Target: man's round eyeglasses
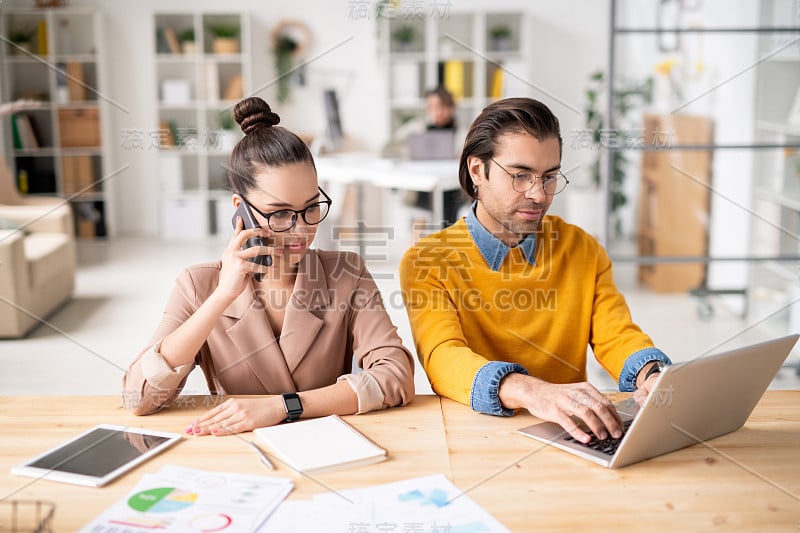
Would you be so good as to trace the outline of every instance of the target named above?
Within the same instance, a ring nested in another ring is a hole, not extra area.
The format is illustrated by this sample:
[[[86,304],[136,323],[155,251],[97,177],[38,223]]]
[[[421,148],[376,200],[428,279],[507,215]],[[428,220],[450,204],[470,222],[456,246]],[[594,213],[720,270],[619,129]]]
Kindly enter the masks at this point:
[[[513,174],[491,157],[492,161],[512,178],[512,188],[519,193],[525,193],[533,188],[537,179],[540,180],[542,189],[546,195],[552,196],[562,192],[569,183],[569,181],[560,170],[551,173],[543,176],[536,176],[533,172],[527,171],[521,171]]]
[[[301,210],[285,209],[264,213],[254,206],[243,196],[241,196],[242,200],[252,209],[265,219],[269,228],[275,232],[284,232],[290,230],[296,225],[299,215],[307,225],[314,225],[318,224],[324,220],[329,212],[332,201],[325,191],[319,186],[319,190],[325,199],[314,203]]]

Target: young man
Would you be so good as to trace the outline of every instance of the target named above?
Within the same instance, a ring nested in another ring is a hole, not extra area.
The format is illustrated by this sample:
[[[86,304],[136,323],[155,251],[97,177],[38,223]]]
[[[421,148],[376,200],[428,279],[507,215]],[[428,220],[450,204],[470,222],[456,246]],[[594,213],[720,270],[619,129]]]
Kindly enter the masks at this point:
[[[587,443],[590,437],[571,417],[579,417],[598,438],[621,437],[622,425],[612,403],[586,380],[586,346],[591,346],[597,360],[619,383],[620,391],[635,391],[641,400],[649,392],[662,365],[671,362],[632,321],[626,302],[614,285],[610,259],[598,242],[582,230],[554,216],[545,216],[555,196],[569,183],[560,171],[562,144],[558,120],[543,103],[527,98],[511,98],[489,105],[471,125],[460,160],[459,177],[462,188],[474,201],[468,216],[445,229],[421,240],[405,254],[400,267],[401,286],[418,354],[435,393],[469,405],[477,412],[510,416],[515,409],[526,408],[537,417],[558,423],[575,438]]]

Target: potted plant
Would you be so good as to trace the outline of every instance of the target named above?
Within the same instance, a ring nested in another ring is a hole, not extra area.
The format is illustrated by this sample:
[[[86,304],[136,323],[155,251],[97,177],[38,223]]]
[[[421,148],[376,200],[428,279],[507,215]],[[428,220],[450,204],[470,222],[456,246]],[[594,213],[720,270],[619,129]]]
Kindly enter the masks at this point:
[[[402,51],[403,52],[408,51],[412,48],[412,44],[416,36],[416,31],[411,25],[403,25],[394,30],[392,34],[393,39],[397,46],[398,51]]]
[[[238,38],[240,29],[238,25],[234,24],[228,24],[220,23],[209,26],[209,29],[214,37],[212,44],[212,51],[216,54],[234,54],[239,52],[239,40]]]
[[[215,147],[227,152],[231,151],[236,144],[240,140],[241,135],[237,128],[232,112],[229,109],[224,111],[220,112],[218,121],[220,129],[218,142],[217,142]]]
[[[290,77],[288,74],[292,67],[292,56],[298,48],[298,43],[290,36],[285,34],[278,37],[275,47],[275,54],[276,70],[278,74],[277,93],[278,102],[284,102],[288,99],[290,88]]]
[[[509,26],[502,24],[490,28],[490,34],[492,45],[492,50],[499,51],[511,50],[511,41],[512,31]]]
[[[291,83],[295,79],[299,84],[303,84],[303,68],[296,69],[294,65],[304,58],[307,51],[311,45],[312,35],[307,25],[301,21],[295,20],[283,20],[276,25],[271,34],[276,71],[278,75],[277,80],[277,98],[279,102],[284,102],[289,98]]]
[[[34,37],[36,34],[36,28],[25,27],[19,29],[11,30],[9,34],[9,40],[16,46],[12,46],[12,53],[21,55],[23,53],[20,48],[30,53],[34,53]]]
[[[181,45],[181,49],[184,54],[194,54],[196,51],[195,37],[195,33],[193,28],[189,28],[181,32],[179,36],[179,40]]]
[[[601,106],[606,101],[600,95],[607,89],[603,71],[596,71],[590,75],[590,81],[585,93],[587,101],[585,112],[585,126],[588,137],[583,144],[592,145],[584,148],[593,148],[595,152],[589,165],[591,181],[596,189],[600,187],[602,179],[603,154],[611,154],[613,171],[609,179],[609,185],[611,197],[610,215],[615,236],[620,237],[623,233],[620,209],[628,203],[625,187],[627,168],[630,163],[623,150],[603,150],[607,147],[626,146],[631,136],[631,130],[626,128],[626,121],[632,111],[652,101],[653,80],[650,76],[640,83],[630,83],[615,89],[613,102],[616,127],[614,131],[608,131],[607,118]]]

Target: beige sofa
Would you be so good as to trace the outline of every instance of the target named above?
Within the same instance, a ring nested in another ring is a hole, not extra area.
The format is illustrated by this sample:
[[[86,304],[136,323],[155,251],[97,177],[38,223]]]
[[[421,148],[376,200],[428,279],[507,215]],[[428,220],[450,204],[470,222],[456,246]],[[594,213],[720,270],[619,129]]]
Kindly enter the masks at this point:
[[[12,338],[24,336],[60,305],[69,299],[73,293],[76,267],[76,255],[72,213],[69,204],[56,201],[47,204],[25,205],[0,205],[0,227],[11,227],[16,225],[18,229],[0,229],[0,338]]]

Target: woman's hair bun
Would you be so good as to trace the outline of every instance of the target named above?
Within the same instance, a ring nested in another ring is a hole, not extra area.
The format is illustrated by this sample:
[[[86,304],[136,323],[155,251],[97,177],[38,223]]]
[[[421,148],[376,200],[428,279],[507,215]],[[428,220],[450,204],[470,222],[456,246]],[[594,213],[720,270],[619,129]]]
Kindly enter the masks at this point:
[[[280,121],[280,117],[276,113],[272,112],[270,106],[262,99],[258,97],[249,97],[236,104],[233,111],[234,118],[241,128],[244,133],[248,134],[260,127],[269,127],[277,125]]]

